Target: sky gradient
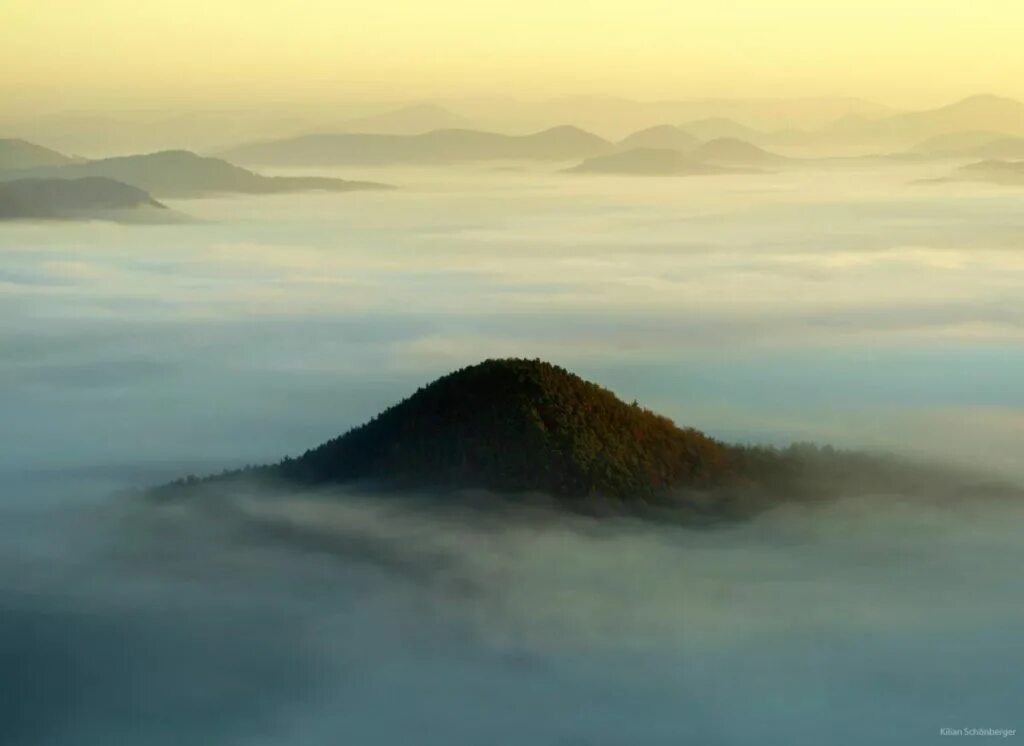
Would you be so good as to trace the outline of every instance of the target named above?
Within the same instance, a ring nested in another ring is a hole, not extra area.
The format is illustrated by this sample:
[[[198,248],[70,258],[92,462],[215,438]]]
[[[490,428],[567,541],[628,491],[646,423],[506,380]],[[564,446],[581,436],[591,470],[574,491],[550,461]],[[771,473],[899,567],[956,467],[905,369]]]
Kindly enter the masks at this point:
[[[1024,97],[1024,56],[1019,54],[1019,31],[1024,25],[1024,6],[1016,0],[830,0],[732,0],[726,3],[684,3],[667,0],[579,0],[482,3],[463,0],[350,2],[262,0],[178,0],[169,3],[150,0],[5,0],[0,15],[4,29],[0,55],[0,92],[9,110],[164,105],[200,107],[279,100],[331,101],[479,96],[547,97],[575,94],[601,94],[645,98],[854,95],[901,107],[929,107],[977,92]]]

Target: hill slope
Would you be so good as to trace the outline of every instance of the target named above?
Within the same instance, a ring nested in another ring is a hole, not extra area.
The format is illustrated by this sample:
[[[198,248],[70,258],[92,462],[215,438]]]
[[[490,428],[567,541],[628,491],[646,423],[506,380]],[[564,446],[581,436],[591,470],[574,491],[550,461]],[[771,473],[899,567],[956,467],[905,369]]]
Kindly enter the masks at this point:
[[[712,117],[704,119],[689,121],[678,126],[680,130],[702,141],[707,141],[722,138],[734,138],[757,142],[766,137],[766,133],[724,117]]]
[[[676,150],[659,148],[636,148],[627,151],[594,157],[586,160],[565,172],[576,173],[611,174],[653,176],[679,176],[724,173],[730,170],[700,162]]]
[[[1018,162],[1013,162],[994,160],[989,160],[960,167],[954,171],[948,180],[961,181],[977,181],[1003,185],[1024,186],[1024,161]]]
[[[143,190],[110,179],[91,177],[79,179],[24,179],[0,183],[0,219],[65,219],[107,217],[114,217],[116,213],[144,208],[167,209]]]
[[[833,137],[850,139],[895,147],[911,147],[924,140],[957,133],[984,132],[1017,136],[1024,135],[1024,103],[1011,99],[989,95],[976,95],[939,108],[898,114],[875,121],[840,123],[823,131]]]
[[[753,144],[738,138],[728,137],[722,137],[707,142],[693,150],[690,154],[696,160],[710,164],[730,166],[761,166],[782,164],[790,159],[767,151]]]
[[[473,130],[455,129],[438,130],[419,135],[353,134],[328,134],[312,135],[241,146],[225,152],[223,156],[237,162],[297,166],[358,164],[439,163],[488,160],[572,160],[591,156],[610,148],[612,144],[597,136],[574,127],[562,126],[523,136],[514,136]]]
[[[18,170],[51,167],[74,163],[75,159],[52,150],[21,139],[0,139],[0,170]]]
[[[626,150],[638,148],[671,149],[685,152],[695,149],[701,142],[698,138],[672,125],[661,125],[648,128],[629,135],[618,143],[618,147]]]
[[[200,156],[188,151],[163,151],[155,153],[108,158],[49,169],[37,169],[31,172],[11,172],[14,176],[29,173],[33,176],[56,178],[100,177],[117,180],[161,196],[195,196],[214,193],[235,193],[264,194],[303,191],[344,191],[387,188],[381,184],[315,177],[266,177],[219,159]]]
[[[547,362],[512,359],[489,360],[442,377],[358,428],[275,468],[281,477],[307,483],[340,482],[355,480],[387,481],[405,485],[475,487],[501,491],[539,491],[563,497],[601,495],[624,498],[651,495],[677,485],[703,482],[725,473],[728,456],[726,448],[698,431],[676,427],[670,420],[618,399],[613,393]]]
[[[1002,137],[977,146],[947,153],[952,157],[968,160],[1024,160],[1024,137]]]

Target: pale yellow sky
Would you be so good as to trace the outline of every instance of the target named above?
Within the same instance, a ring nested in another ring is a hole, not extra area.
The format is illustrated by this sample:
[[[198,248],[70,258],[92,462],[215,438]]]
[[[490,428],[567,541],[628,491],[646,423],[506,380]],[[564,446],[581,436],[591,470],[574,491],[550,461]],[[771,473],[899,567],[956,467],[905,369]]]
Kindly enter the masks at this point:
[[[853,95],[906,107],[937,105],[971,93],[988,92],[1024,98],[1024,55],[1020,51],[1024,6],[1021,0],[631,0],[358,0],[0,0],[0,92],[8,108],[252,103],[264,98],[306,100],[389,100],[492,95],[534,98],[575,94],[607,94],[643,99],[707,97]]]

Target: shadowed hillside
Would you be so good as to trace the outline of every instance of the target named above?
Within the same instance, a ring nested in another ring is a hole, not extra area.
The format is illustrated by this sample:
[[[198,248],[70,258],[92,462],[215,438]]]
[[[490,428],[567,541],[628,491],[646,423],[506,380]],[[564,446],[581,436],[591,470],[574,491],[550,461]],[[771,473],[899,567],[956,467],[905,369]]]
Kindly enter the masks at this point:
[[[265,194],[304,191],[345,191],[388,188],[382,184],[321,177],[269,177],[261,175],[219,159],[200,156],[188,151],[162,151],[157,153],[116,157],[33,171],[30,175],[51,178],[80,178],[90,176],[114,179],[161,196],[199,196],[205,194],[230,193]]]
[[[850,120],[839,122],[823,131],[829,138],[837,140],[852,140],[880,145],[912,147],[916,143],[932,138],[963,133],[987,132],[1017,136],[1024,135],[1024,103],[1012,99],[989,95],[975,95],[942,107],[921,111],[902,113],[872,121],[862,121]]]
[[[0,170],[18,170],[51,167],[74,163],[75,159],[52,150],[21,139],[0,139]]]
[[[609,391],[549,363],[523,360],[491,360],[444,376],[362,426],[279,467],[281,475],[307,483],[361,479],[477,487],[501,491],[538,491],[572,497],[596,494],[619,497],[649,495],[682,483],[702,483],[724,473],[728,454],[720,444],[695,430],[677,428],[671,421],[638,406],[622,402]]]
[[[627,151],[590,158],[565,172],[570,173],[615,174],[626,175],[669,176],[681,176],[726,173],[732,170],[701,162],[677,150],[660,148],[636,148]]]
[[[1005,185],[1024,186],[1024,162],[1012,162],[996,160],[989,160],[960,167],[954,171],[948,180],[963,181],[978,181]]]
[[[1024,160],[1024,137],[998,137],[978,145],[957,150],[946,151],[943,155],[947,157],[966,160]]]
[[[111,217],[141,208],[167,209],[143,190],[107,178],[90,177],[79,179],[25,179],[8,182],[0,182],[0,220],[19,219],[81,219]]]
[[[701,142],[698,138],[677,127],[669,125],[660,125],[633,133],[619,142],[618,147],[625,150],[641,148],[669,149],[683,151],[690,151],[697,147]]]
[[[707,141],[722,138],[732,138],[743,139],[748,141],[759,142],[767,137],[766,133],[724,117],[712,117],[703,119],[691,121],[679,125],[678,129],[702,141]]]
[[[690,154],[696,160],[716,165],[731,166],[756,166],[779,165],[786,163],[789,159],[767,151],[757,146],[738,138],[722,137],[707,142],[693,150]]]

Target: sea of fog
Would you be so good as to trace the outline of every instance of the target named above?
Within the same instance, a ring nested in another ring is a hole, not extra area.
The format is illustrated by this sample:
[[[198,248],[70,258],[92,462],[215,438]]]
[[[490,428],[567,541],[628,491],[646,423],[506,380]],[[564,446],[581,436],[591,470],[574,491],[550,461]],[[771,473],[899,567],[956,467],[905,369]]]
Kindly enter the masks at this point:
[[[192,222],[173,225],[94,223],[4,224],[0,235],[0,744],[136,744],[549,744],[561,746],[676,744],[912,744],[940,742],[940,728],[1023,729],[1024,506],[993,492],[951,505],[922,504],[897,495],[873,495],[815,508],[786,507],[744,524],[703,531],[524,512],[431,511],[414,501],[349,494],[282,496],[243,492],[189,505],[144,506],[130,491],[167,479],[295,454],[351,427],[440,374],[493,355],[548,358],[673,418],[729,440],[772,443],[813,440],[965,466],[997,479],[1024,480],[1024,214],[1019,191],[976,184],[913,184],[946,168],[841,163],[778,174],[667,179],[572,176],[512,165],[437,169],[362,169],[341,174],[397,183],[397,191],[171,201]]]

